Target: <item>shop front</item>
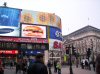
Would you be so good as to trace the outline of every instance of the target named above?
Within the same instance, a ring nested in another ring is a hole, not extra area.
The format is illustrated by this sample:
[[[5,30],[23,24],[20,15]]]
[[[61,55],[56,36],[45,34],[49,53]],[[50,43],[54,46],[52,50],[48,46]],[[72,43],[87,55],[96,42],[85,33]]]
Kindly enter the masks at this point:
[[[11,61],[16,62],[17,60],[18,50],[0,50],[0,58],[2,61],[2,62],[6,63],[10,63]]]

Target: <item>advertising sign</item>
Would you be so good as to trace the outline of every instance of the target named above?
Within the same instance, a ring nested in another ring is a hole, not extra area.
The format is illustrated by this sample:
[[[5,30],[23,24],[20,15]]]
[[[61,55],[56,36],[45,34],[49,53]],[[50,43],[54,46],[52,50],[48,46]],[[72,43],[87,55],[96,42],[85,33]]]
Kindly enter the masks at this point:
[[[0,36],[19,36],[19,26],[20,16],[21,10],[17,9],[10,8],[6,8],[2,7],[4,8],[0,8]]]
[[[61,30],[55,27],[51,27],[50,25],[50,39],[53,39],[62,40],[62,34]]]
[[[27,50],[25,53],[27,54],[25,55],[36,55],[40,53],[44,53],[44,51],[42,50],[36,50],[32,51],[31,49],[31,51]]]
[[[50,50],[57,49],[58,50],[62,49],[62,41],[54,39],[50,39],[49,42],[50,40],[49,46]]]
[[[41,38],[46,38],[46,26],[42,26],[34,25],[22,24],[21,29],[21,36],[24,37],[28,37]]]
[[[10,37],[0,37],[0,41],[4,41],[13,42],[18,42],[31,43],[48,43],[48,39],[42,39],[38,38],[40,39],[34,38],[22,38]]]
[[[58,16],[54,14],[45,12],[40,12],[28,10],[22,10],[21,13],[21,18],[20,22],[23,23],[36,24],[45,25],[57,27],[57,28],[62,29],[61,22],[61,18]]]
[[[1,53],[6,54],[18,54],[18,50],[0,50],[0,54],[3,54]]]

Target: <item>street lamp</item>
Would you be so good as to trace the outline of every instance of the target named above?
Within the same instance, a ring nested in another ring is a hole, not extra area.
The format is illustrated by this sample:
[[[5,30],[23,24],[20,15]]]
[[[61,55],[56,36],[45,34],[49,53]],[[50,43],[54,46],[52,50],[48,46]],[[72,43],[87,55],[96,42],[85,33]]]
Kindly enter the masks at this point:
[[[67,47],[65,48],[68,48],[69,52],[70,62],[70,66],[69,71],[70,69],[70,74],[73,74],[72,65],[72,59],[71,61],[72,57],[72,47],[70,45]]]

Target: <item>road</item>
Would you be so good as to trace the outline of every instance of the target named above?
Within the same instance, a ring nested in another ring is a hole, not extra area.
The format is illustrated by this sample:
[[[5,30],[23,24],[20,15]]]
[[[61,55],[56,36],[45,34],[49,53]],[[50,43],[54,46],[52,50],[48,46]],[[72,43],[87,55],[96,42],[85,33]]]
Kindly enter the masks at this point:
[[[73,68],[73,74],[94,74],[96,73],[92,70],[88,70],[79,68],[76,68],[74,65],[72,68]],[[11,69],[7,68],[6,70],[5,68],[4,74],[15,74],[15,68]],[[65,66],[63,67],[62,68],[62,73],[60,74],[70,74],[69,71],[69,67],[67,66],[68,67]],[[53,67],[52,70],[52,74],[58,74],[53,72]],[[21,73],[17,73],[19,74],[23,74],[22,71]]]

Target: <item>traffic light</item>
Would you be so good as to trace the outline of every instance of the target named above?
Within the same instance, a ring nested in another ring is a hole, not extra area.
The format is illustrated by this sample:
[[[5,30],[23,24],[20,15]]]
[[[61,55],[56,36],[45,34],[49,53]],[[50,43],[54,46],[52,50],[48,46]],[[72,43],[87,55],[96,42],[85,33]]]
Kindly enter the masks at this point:
[[[69,54],[69,49],[66,49],[66,54]]]
[[[77,52],[74,46],[72,46],[72,54],[75,55],[76,55]]]

